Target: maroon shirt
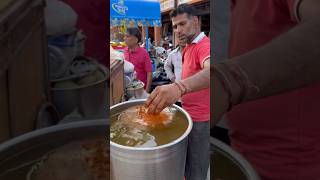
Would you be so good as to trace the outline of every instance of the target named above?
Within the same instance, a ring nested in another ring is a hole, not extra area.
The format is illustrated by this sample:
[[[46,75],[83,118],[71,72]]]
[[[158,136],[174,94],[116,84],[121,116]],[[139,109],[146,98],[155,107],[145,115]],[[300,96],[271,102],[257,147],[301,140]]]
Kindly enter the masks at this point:
[[[320,84],[316,84],[311,86],[279,95],[273,96],[239,105],[234,108],[228,115],[232,146],[246,157],[252,164],[261,176],[263,180],[293,180],[320,179],[320,103]],[[262,46],[278,36],[286,32],[297,25],[298,21],[296,17],[297,1],[293,0],[233,0],[230,45],[230,57],[235,57]]]
[[[137,47],[135,50],[131,51],[130,51],[128,47],[126,47],[124,52],[125,60],[126,60],[132,63],[137,74],[137,79],[141,80],[145,85],[146,88],[147,82],[147,74],[148,72],[152,72],[152,67],[151,60],[148,53],[145,49],[141,47]]]
[[[94,58],[104,65],[109,67],[108,47],[107,44],[109,43],[108,40],[107,28],[108,16],[109,15],[107,11],[108,6],[107,1],[103,0],[62,0],[73,8],[78,15],[77,27],[82,30],[87,37],[85,47],[85,55]]]

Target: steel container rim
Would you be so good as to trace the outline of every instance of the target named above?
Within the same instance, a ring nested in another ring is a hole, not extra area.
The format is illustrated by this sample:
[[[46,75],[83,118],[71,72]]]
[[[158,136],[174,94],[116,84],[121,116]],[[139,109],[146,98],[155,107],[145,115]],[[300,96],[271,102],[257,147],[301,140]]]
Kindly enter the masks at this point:
[[[178,138],[171,142],[167,144],[162,145],[153,147],[132,147],[121,145],[111,141],[111,138],[110,141],[110,150],[114,147],[121,149],[127,150],[138,151],[151,151],[165,149],[180,143],[181,142],[186,138],[187,138],[190,133],[192,129],[193,123],[191,118],[189,114],[182,108],[174,104],[172,106],[181,112],[185,115],[188,122],[188,126],[185,132]],[[120,103],[110,107],[110,111],[115,108],[128,104],[135,103],[142,103],[146,102],[146,99],[139,99],[137,100],[133,100]]]
[[[216,147],[212,150],[214,151],[217,151],[223,155],[225,156],[239,167],[244,174],[245,172],[245,174],[249,180],[260,180],[260,178],[256,171],[250,163],[239,153],[234,150],[230,147],[219,140],[215,138],[211,137],[210,138],[210,144]]]
[[[64,124],[60,124],[36,130],[23,134],[0,144],[0,152],[3,152],[8,149],[15,146],[16,145],[32,139],[40,136],[41,135],[45,135],[63,131],[68,130],[80,128],[94,127],[105,126],[109,126],[109,124],[107,120],[103,119],[98,119],[96,120],[91,120],[75,122],[68,123]]]
[[[107,69],[102,65],[98,65],[98,69],[96,70],[100,70],[104,75],[104,78],[101,79],[95,82],[89,83],[91,84],[80,85],[75,87],[67,88],[57,88],[51,87],[50,90],[54,92],[64,91],[77,90],[89,87],[92,87],[100,84],[108,80],[109,74]]]

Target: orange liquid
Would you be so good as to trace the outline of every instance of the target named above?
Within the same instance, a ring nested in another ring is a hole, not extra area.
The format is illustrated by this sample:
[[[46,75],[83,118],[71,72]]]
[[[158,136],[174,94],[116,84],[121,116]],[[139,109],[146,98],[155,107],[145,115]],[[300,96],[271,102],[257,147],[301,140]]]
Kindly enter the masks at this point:
[[[138,117],[142,119],[143,119],[144,122],[148,124],[148,126],[150,126],[154,127],[164,123],[169,120],[169,115],[163,112],[158,113],[160,114],[152,114],[148,113],[146,108],[143,106],[137,106],[136,108],[138,113]]]

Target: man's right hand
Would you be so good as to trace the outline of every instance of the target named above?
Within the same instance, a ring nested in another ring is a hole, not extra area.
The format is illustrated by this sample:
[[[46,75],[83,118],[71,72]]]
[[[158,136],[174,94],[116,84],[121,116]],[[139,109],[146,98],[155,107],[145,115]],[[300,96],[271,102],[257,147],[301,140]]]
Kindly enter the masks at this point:
[[[174,76],[170,79],[173,84],[175,81],[175,76]]]
[[[223,88],[220,78],[219,80],[212,70],[212,75],[211,77],[213,84],[211,91],[211,95],[212,99],[211,108],[212,113],[211,120],[211,127],[215,126],[221,119],[222,117],[227,111],[229,107],[229,97],[227,91]]]
[[[146,106],[148,107],[148,113],[155,113],[155,114],[159,113],[165,108],[173,104],[181,98],[182,94],[181,90],[179,88],[176,84],[168,84],[170,85],[165,85],[156,87],[155,89],[148,98],[146,102]]]

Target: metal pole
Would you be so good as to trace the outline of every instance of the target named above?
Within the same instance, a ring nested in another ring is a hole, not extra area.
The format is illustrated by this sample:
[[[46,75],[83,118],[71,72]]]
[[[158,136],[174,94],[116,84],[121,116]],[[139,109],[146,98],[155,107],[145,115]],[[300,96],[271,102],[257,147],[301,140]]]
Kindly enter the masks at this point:
[[[149,52],[150,51],[148,39],[149,39],[148,32],[149,27],[147,25],[146,27],[146,32],[145,30],[146,34],[146,50]]]
[[[173,50],[176,46],[176,36],[172,28],[172,38]],[[178,0],[174,0],[174,8],[175,10],[178,6]]]

